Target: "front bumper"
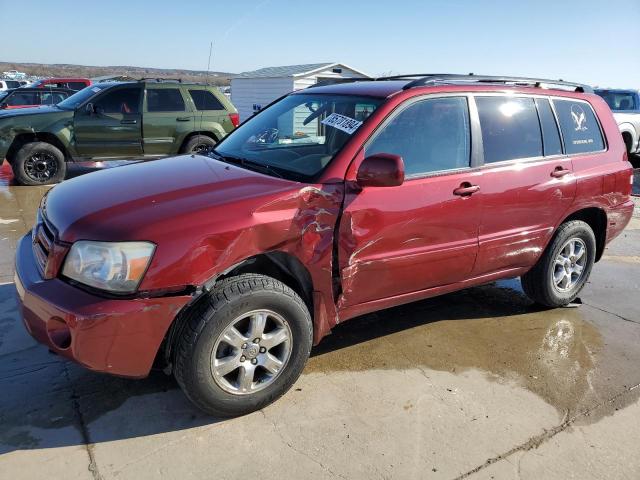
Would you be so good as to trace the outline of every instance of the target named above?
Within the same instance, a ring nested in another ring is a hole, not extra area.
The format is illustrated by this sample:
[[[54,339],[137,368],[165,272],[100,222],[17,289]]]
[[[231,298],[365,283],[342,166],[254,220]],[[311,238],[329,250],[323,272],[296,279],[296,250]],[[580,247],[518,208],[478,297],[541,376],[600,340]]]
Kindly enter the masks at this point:
[[[152,298],[118,299],[104,298],[84,291],[57,278],[44,280],[37,267],[32,248],[31,233],[27,233],[19,242],[16,253],[16,268],[15,281],[21,313],[27,330],[35,339],[61,355],[77,362],[89,369],[121,376],[141,378],[148,375],[157,352],[170,325],[178,313],[192,298],[187,295]]]

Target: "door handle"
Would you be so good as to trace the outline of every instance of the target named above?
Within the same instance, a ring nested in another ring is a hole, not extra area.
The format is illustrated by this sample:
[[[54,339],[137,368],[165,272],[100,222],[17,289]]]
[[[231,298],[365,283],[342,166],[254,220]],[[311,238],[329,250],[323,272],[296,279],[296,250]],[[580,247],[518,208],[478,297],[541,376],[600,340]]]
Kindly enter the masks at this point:
[[[555,178],[560,178],[565,176],[566,175],[571,173],[571,170],[567,169],[563,168],[565,167],[558,166],[552,171],[550,175]]]
[[[456,195],[465,197],[477,192],[481,189],[478,185],[473,185],[468,182],[463,182],[459,187],[453,190],[453,194]]]
[[[190,121],[191,119],[191,117],[177,117],[176,120],[181,122]]]
[[[137,120],[123,120],[119,123],[124,124],[137,124]]]

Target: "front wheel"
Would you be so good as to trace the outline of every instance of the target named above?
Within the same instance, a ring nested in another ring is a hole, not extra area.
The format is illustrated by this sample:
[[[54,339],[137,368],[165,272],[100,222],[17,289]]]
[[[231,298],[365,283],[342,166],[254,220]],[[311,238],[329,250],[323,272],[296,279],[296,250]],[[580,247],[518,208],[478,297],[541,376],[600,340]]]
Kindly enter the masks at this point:
[[[595,261],[596,249],[596,242],[594,232],[586,222],[576,220],[562,224],[542,256],[531,270],[521,277],[521,282],[525,293],[537,303],[549,307],[557,307],[569,304],[577,297],[588,279]]]
[[[188,398],[203,411],[216,416],[237,416],[260,409],[276,400],[290,388],[300,375],[308,358],[312,343],[312,321],[305,303],[294,291],[276,279],[257,274],[244,274],[223,280],[189,313],[180,337],[177,341],[175,361],[175,377]]]
[[[23,145],[19,148],[11,162],[15,178],[18,184],[25,185],[46,185],[60,182],[65,179],[66,171],[66,165],[64,154],[55,146],[49,143],[43,142],[30,142]]]

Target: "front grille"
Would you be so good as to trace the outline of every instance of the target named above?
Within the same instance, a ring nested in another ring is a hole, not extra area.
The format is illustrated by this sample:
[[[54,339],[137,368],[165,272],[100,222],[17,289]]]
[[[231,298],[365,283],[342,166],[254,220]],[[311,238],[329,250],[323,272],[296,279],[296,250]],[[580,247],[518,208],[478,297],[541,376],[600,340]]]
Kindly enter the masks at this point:
[[[37,265],[44,279],[48,277],[48,264],[54,248],[54,240],[55,236],[42,217],[40,212],[38,212],[37,220],[32,233],[32,246]]]

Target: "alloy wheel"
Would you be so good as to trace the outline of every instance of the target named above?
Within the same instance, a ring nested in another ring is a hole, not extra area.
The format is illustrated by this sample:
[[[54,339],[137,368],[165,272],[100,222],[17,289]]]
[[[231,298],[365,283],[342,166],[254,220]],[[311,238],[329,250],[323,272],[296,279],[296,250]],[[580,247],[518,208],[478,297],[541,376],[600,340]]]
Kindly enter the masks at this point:
[[[282,316],[270,310],[254,310],[238,317],[229,324],[216,341],[211,356],[211,373],[217,385],[226,392],[237,395],[251,394],[270,386],[284,369],[291,355],[292,349],[292,334],[288,323]]]
[[[554,262],[551,274],[554,287],[561,292],[565,292],[569,291],[577,285],[582,278],[588,258],[586,244],[581,238],[570,238],[561,248]]]

